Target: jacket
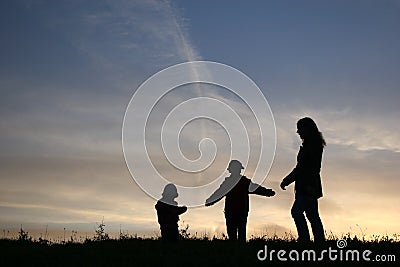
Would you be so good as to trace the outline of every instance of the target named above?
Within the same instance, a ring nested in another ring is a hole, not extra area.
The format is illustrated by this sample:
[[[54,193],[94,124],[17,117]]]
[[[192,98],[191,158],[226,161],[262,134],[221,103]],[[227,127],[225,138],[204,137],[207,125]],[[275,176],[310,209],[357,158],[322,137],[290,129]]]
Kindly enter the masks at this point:
[[[179,215],[185,212],[186,212],[187,208],[182,206],[182,207],[165,203],[161,201],[158,201],[155,206],[156,211],[157,209],[158,223],[160,224],[160,228],[163,229],[169,229],[173,228],[174,229],[178,229],[178,227]]]
[[[322,156],[323,150],[323,146],[319,143],[315,141],[311,141],[309,142],[304,142],[299,151],[297,157],[297,162],[296,166],[289,175],[284,178],[283,183],[285,186],[295,182],[295,196],[309,196],[317,198],[317,199],[323,196],[321,179],[320,174]]]
[[[245,176],[240,176],[238,180],[231,176],[226,178],[219,188],[206,200],[206,205],[211,205],[226,197],[225,202],[225,214],[242,214],[247,215],[249,210],[249,194],[256,194],[265,196],[269,196],[273,195],[273,190],[265,188],[256,184],[252,183],[250,179]],[[256,190],[252,192],[249,192],[249,186],[258,186]]]

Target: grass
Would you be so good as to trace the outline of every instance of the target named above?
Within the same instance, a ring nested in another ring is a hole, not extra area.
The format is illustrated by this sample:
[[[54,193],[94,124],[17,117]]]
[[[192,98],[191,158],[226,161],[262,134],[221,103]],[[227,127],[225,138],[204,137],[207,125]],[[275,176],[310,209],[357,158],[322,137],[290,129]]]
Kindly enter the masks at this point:
[[[326,243],[322,244],[310,244],[304,245],[297,243],[293,237],[289,234],[283,237],[273,236],[254,236],[246,243],[239,243],[231,242],[222,238],[215,238],[191,236],[187,227],[180,230],[182,237],[178,243],[166,243],[157,238],[142,238],[121,233],[118,238],[110,238],[104,231],[103,221],[98,227],[93,238],[88,238],[83,242],[77,242],[71,239],[65,242],[53,243],[41,238],[35,240],[21,227],[18,238],[0,240],[1,262],[2,266],[15,265],[44,266],[187,266],[281,266],[295,265],[299,267],[299,262],[293,261],[281,262],[276,257],[277,251],[283,250],[287,251],[286,258],[292,249],[301,252],[307,249],[315,250],[318,256],[322,250],[331,248],[337,250],[337,238],[331,232]],[[398,263],[400,259],[400,241],[398,235],[378,237],[368,240],[349,235],[340,237],[347,241],[347,247],[343,248],[344,254],[348,249],[361,251],[368,250],[372,251],[371,259],[377,255],[394,255]],[[304,261],[300,260],[301,266],[340,266],[344,263],[339,260],[333,262],[326,256],[322,262]],[[275,249],[275,256],[273,260],[258,261],[257,253],[265,248],[266,245],[269,253]],[[368,266],[375,266],[377,261],[348,261],[351,265]],[[396,262],[385,262],[384,265],[394,265]]]

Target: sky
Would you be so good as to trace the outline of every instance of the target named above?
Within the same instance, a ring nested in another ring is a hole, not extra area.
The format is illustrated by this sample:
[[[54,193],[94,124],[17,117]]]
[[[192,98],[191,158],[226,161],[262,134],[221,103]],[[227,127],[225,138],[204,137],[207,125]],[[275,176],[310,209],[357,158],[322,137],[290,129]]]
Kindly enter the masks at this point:
[[[154,199],[141,190],[126,166],[122,146],[122,128],[125,112],[132,97],[142,83],[157,72],[175,64],[196,60],[205,60],[227,64],[243,72],[256,83],[269,103],[276,126],[276,150],[271,169],[262,185],[275,190],[277,195],[269,199],[251,195],[248,223],[248,235],[297,233],[289,211],[294,198],[292,185],[285,191],[280,190],[279,183],[295,166],[297,152],[301,142],[296,134],[296,121],[305,115],[315,119],[328,144],[324,153],[321,172],[324,196],[319,202],[320,212],[326,231],[339,235],[349,232],[359,235],[381,235],[399,233],[400,143],[399,107],[400,99],[400,2],[396,0],[370,1],[160,1],[154,0],[84,1],[8,0],[2,2],[0,13],[0,166],[0,226],[4,235],[21,225],[33,232],[44,232],[46,228],[91,233],[99,222],[104,221],[108,231],[122,230],[149,236],[159,235]],[[183,130],[182,148],[185,155],[194,160],[199,152],[196,148],[201,137],[214,138],[219,147],[215,162],[196,183],[210,182],[224,171],[229,160],[227,137],[215,123],[199,121],[206,131],[199,132],[196,124]],[[149,129],[158,129],[169,111],[181,102],[197,96],[211,96],[241,110],[250,134],[254,132],[254,124],[242,102],[222,89],[210,86],[199,91],[189,85],[167,95],[151,115]],[[222,201],[213,206],[190,208],[180,219],[193,233],[226,234]],[[177,183],[184,183],[184,175],[166,164],[155,134],[150,137],[149,153],[160,173]],[[251,178],[256,164],[252,155],[243,173]]]

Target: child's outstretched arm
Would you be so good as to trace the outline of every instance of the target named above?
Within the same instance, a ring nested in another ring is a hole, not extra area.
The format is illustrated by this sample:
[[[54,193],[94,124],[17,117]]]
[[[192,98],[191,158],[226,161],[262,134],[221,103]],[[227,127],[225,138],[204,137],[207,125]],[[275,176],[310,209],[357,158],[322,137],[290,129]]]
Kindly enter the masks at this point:
[[[228,191],[226,187],[227,187],[227,183],[225,182],[223,182],[220,186],[210,197],[206,199],[205,204],[205,206],[210,206],[216,203],[222,199]]]
[[[219,201],[225,196],[223,195],[222,194],[221,190],[217,189],[209,198],[207,198],[205,202],[205,206],[209,206],[213,205]]]
[[[255,194],[263,196],[271,197],[275,195],[275,193],[272,189],[268,189],[262,186],[251,182],[251,184],[249,188],[253,188],[258,187],[253,191],[248,193],[251,194]]]

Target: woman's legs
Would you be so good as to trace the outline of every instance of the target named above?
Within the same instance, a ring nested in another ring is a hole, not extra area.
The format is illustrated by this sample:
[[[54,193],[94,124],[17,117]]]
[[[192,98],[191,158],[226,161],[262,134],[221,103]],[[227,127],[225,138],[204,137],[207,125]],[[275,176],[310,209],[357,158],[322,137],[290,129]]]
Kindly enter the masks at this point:
[[[318,206],[318,200],[316,199],[311,199],[310,202],[305,210],[306,215],[311,224],[312,230],[314,237],[314,242],[321,242],[325,241],[324,229],[323,228],[322,222],[319,215]]]
[[[308,242],[310,241],[310,237],[308,228],[306,220],[304,214],[306,207],[305,199],[302,197],[296,197],[296,198],[293,205],[291,210],[291,214],[294,220],[297,229],[298,235],[298,241],[301,242]]]
[[[291,212],[293,218],[295,222],[298,233],[298,240],[301,242],[310,242],[310,236],[306,220],[304,214],[305,213],[311,225],[314,237],[314,242],[321,242],[325,240],[323,225],[319,215],[318,206],[318,201],[316,198],[304,196],[297,196],[295,201],[292,207]]]

